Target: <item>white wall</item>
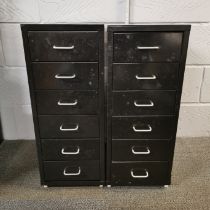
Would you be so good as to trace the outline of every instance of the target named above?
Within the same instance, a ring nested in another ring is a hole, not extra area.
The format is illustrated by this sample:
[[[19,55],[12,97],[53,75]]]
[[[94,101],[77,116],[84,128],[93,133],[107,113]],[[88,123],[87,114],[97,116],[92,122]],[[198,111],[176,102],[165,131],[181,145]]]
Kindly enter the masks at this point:
[[[20,23],[89,23],[122,24],[125,20],[125,0],[28,0],[1,0],[0,5],[0,108],[3,131],[5,139],[34,139],[34,134],[29,93],[22,40],[20,29]],[[191,137],[206,136],[210,136],[210,11],[210,0],[184,0],[180,1],[174,0],[130,0],[130,22],[137,24],[166,24],[183,23],[192,24],[185,77],[184,82],[184,86],[178,132],[178,136]]]

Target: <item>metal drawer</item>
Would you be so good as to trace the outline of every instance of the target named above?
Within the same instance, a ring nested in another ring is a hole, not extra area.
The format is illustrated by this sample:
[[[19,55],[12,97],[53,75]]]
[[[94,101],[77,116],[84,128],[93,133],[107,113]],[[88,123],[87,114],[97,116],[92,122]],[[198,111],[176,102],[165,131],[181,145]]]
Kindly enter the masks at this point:
[[[113,38],[113,47],[114,53],[113,58],[114,62],[121,63],[132,62],[130,63],[137,62],[175,62],[180,60],[182,40],[183,33],[179,32],[127,32],[123,33],[118,33],[114,33]]]
[[[111,164],[111,183],[114,185],[165,185],[170,184],[170,175],[169,166],[168,162],[144,162],[124,163],[118,163],[116,162]]]
[[[61,90],[63,91],[36,91],[36,97],[38,114],[88,114],[98,114],[99,110],[98,105],[98,92],[96,91],[67,91]]]
[[[173,115],[174,113],[175,102],[176,96],[176,91],[119,91],[115,92],[113,92],[113,115]]]
[[[144,64],[113,64],[113,76],[113,89],[116,90],[151,90],[176,90],[177,88],[179,64],[177,63],[148,63]]]
[[[97,61],[99,52],[98,51],[99,39],[98,32],[94,31],[30,31],[28,33],[30,52],[32,61]]]
[[[100,162],[96,160],[94,161],[87,160],[89,161],[44,161],[44,168],[45,180],[48,181],[65,180],[63,181],[72,180],[99,180],[100,177],[99,172],[100,170],[99,163]]]
[[[53,140],[42,140],[42,149],[43,159],[46,160],[99,160],[99,149],[100,144],[99,139],[97,140],[88,139],[82,140],[75,139],[71,140],[61,140],[55,139]]]
[[[162,140],[113,140],[112,143],[112,161],[168,161],[171,150],[170,143],[170,141]]]
[[[32,65],[33,73],[33,77],[35,89],[56,89],[87,90],[94,90],[98,88],[98,63],[59,63],[61,62],[56,63],[50,62],[52,63],[33,63]]]
[[[149,117],[141,117],[137,116],[135,117],[112,117],[112,138],[115,139],[170,139],[174,133],[174,129],[175,117],[171,116]]]
[[[99,137],[99,121],[98,116],[92,116],[76,115],[78,116],[73,115],[69,116],[70,115],[59,115],[55,116],[49,115],[42,115],[38,117],[39,121],[40,137],[45,139],[58,138],[95,138]]]

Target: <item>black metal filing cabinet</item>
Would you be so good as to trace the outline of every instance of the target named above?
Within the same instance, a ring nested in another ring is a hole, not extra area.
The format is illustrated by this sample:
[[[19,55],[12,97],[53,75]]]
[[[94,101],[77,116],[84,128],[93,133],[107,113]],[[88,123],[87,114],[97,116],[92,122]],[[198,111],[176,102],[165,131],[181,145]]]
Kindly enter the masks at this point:
[[[107,97],[107,167],[106,176],[108,185],[168,185],[171,181],[171,173],[180,103],[186,56],[190,29],[189,25],[140,25],[118,26],[108,26],[108,74]]]
[[[104,25],[58,25],[22,25],[22,30],[27,68],[31,99],[38,154],[41,178],[41,184],[48,186],[89,185],[103,185],[105,180],[105,172],[104,121]]]
[[[41,178],[41,184],[48,186],[103,185],[170,185],[178,118],[190,27],[186,25],[128,25],[108,26],[108,73],[106,86],[104,83],[104,25],[42,25],[22,25],[22,30],[30,91],[36,139]],[[106,87],[106,97],[103,95]],[[105,107],[107,116],[105,119]]]

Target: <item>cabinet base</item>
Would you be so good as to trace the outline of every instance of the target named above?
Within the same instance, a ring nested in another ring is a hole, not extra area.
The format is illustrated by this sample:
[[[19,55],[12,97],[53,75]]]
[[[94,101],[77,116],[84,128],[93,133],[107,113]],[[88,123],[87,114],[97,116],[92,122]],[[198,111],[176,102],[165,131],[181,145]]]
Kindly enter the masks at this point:
[[[102,181],[51,181],[47,182],[49,181],[43,181],[45,182],[41,185],[45,188],[50,187],[69,187],[73,186],[71,187],[84,186],[98,186],[102,188],[103,187],[105,183]]]

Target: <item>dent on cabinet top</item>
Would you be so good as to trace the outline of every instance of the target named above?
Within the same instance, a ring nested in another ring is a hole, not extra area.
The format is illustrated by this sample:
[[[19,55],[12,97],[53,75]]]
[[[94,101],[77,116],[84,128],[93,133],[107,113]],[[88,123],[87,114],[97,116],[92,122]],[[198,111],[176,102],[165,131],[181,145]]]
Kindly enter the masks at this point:
[[[190,31],[191,27],[191,25],[110,25],[107,30],[111,32],[114,31]]]

